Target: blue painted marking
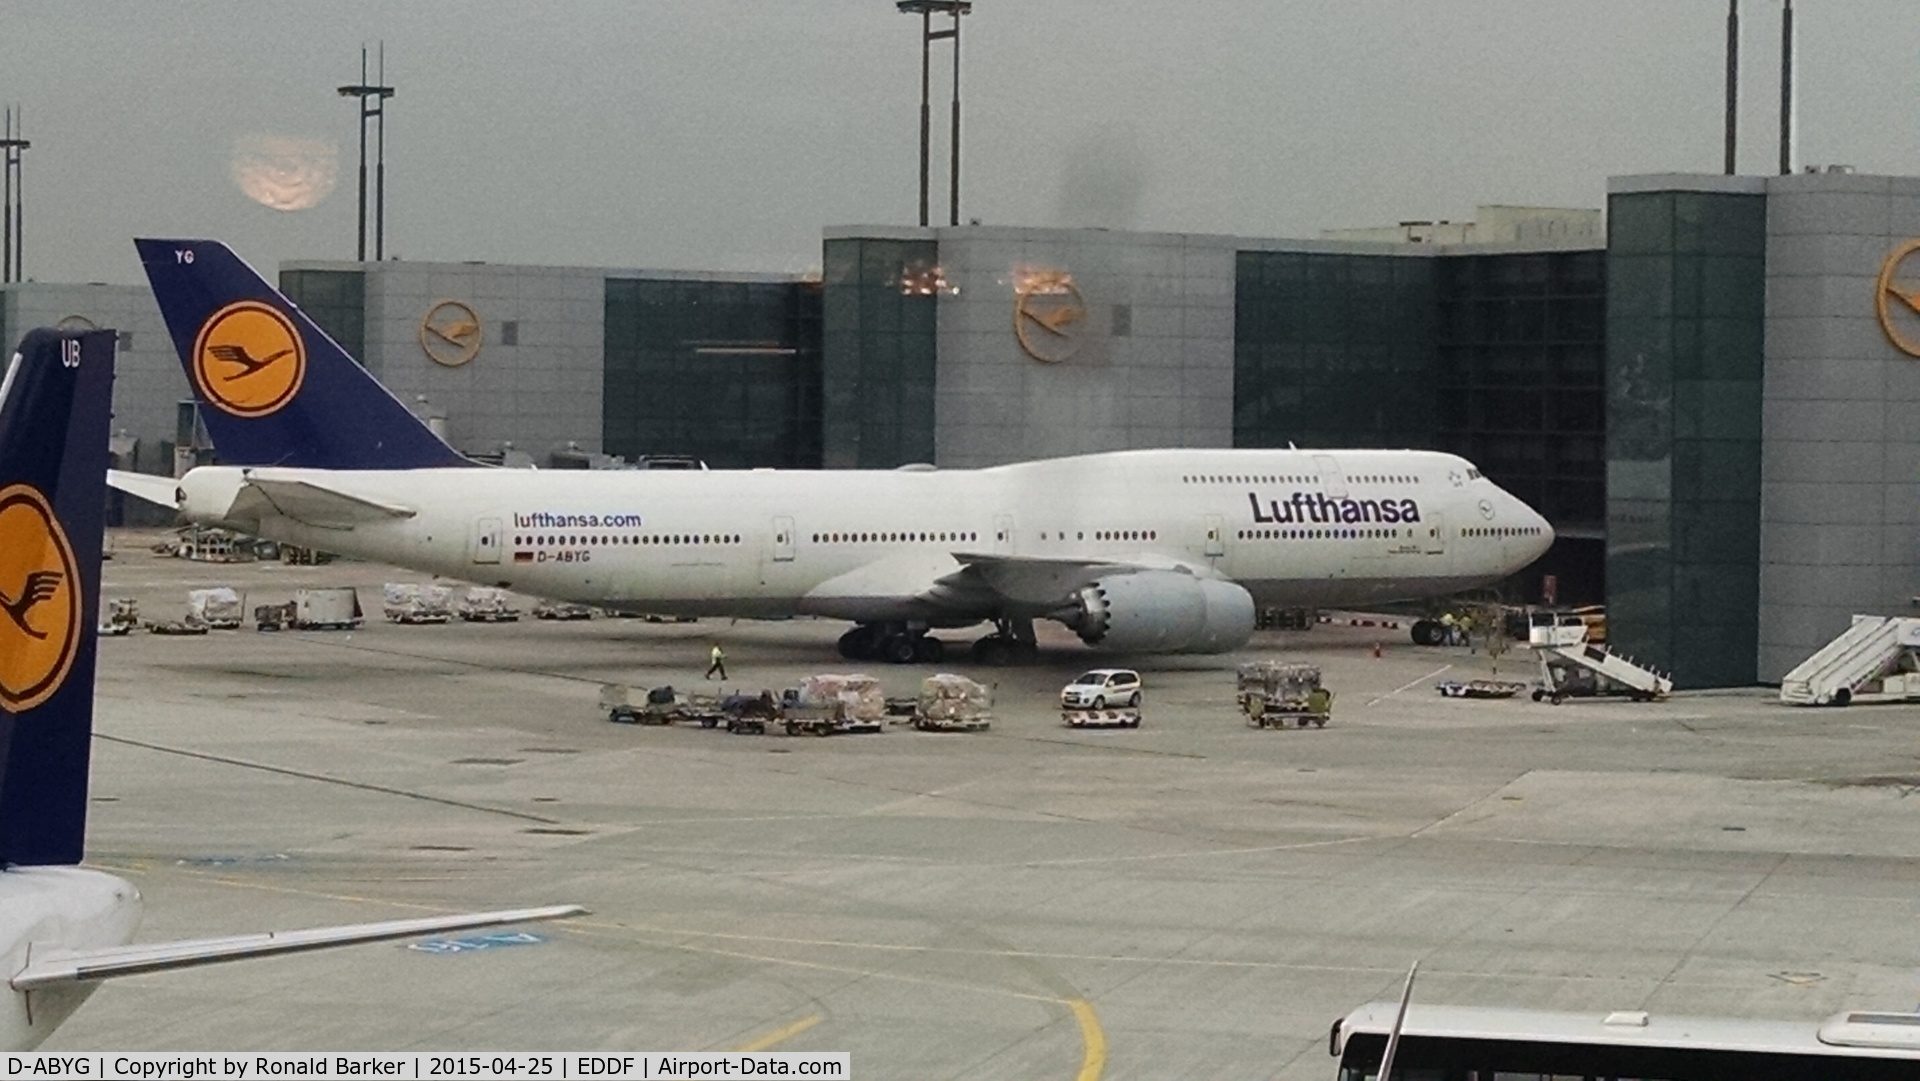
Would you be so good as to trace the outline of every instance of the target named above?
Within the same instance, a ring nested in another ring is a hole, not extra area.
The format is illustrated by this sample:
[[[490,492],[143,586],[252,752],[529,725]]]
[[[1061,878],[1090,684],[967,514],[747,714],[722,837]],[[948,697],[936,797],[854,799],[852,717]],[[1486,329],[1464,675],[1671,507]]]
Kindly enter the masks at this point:
[[[464,953],[504,947],[541,944],[547,941],[545,937],[528,932],[499,932],[484,935],[455,939],[429,939],[409,944],[406,948],[416,951],[440,955]]]

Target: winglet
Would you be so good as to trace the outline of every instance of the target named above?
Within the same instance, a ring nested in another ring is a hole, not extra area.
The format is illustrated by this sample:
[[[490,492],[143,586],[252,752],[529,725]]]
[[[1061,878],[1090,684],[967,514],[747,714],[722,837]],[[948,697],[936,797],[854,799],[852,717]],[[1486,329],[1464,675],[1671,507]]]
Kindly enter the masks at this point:
[[[297,307],[226,246],[214,240],[137,239],[135,245],[222,464],[356,470],[399,469],[471,465],[400,402]]]
[[[98,603],[115,335],[110,331],[63,332],[44,329],[28,332],[0,378],[0,866],[73,865],[81,860],[84,837]]]

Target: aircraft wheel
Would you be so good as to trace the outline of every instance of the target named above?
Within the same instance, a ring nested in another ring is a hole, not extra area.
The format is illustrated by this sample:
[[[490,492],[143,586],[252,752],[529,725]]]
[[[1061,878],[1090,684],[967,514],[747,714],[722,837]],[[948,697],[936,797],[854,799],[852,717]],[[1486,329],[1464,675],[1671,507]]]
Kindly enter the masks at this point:
[[[989,666],[1000,667],[1009,663],[1011,652],[1005,639],[997,635],[989,635],[976,641],[972,648],[973,659],[978,663]]]
[[[1015,640],[1011,644],[1011,664],[1026,665],[1036,663],[1038,658],[1038,650],[1036,642]]]
[[[907,664],[913,662],[917,654],[916,641],[911,635],[897,634],[886,638],[880,649],[881,658],[891,664]]]
[[[850,630],[841,636],[838,642],[838,651],[843,658],[850,660],[864,660],[872,657],[874,631],[869,626],[861,625]]]
[[[920,663],[933,664],[941,662],[945,656],[945,645],[942,640],[928,636],[921,636],[915,643],[916,658]]]

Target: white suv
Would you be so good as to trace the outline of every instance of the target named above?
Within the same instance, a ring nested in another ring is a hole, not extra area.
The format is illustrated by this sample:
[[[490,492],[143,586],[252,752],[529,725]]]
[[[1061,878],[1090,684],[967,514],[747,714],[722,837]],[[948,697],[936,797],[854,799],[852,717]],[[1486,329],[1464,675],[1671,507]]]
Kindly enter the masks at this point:
[[[1077,709],[1101,709],[1139,706],[1141,699],[1141,680],[1137,671],[1118,669],[1096,669],[1083,674],[1064,687],[1061,693],[1061,703],[1064,708]]]

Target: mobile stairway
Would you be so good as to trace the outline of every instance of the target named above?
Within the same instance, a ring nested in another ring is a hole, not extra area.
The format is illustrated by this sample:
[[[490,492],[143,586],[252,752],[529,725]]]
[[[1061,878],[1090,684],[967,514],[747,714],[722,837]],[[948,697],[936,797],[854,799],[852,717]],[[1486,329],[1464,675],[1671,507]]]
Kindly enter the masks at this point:
[[[1623,695],[1640,702],[1663,697],[1672,692],[1672,677],[1636,663],[1632,659],[1612,652],[1606,645],[1588,643],[1586,623],[1577,614],[1535,613],[1530,620],[1528,640],[1541,666],[1540,686],[1531,694],[1535,701],[1550,700],[1555,704],[1576,696]]]
[[[1848,629],[1787,674],[1781,682],[1780,702],[1793,705],[1848,705],[1853,703],[1920,700],[1920,618],[1855,615]]]

